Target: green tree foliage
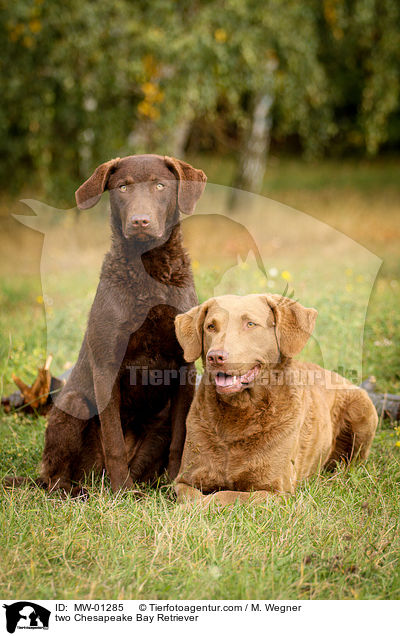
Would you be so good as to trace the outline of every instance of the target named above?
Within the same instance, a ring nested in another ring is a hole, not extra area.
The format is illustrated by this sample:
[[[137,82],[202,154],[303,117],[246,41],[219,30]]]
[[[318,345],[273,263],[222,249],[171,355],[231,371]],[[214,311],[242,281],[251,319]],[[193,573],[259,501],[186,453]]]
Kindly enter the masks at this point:
[[[0,73],[2,92],[0,123],[1,186],[19,189],[32,181],[46,192],[68,193],[97,163],[117,154],[142,151],[172,152],[179,130],[189,130],[192,122],[203,118],[211,131],[218,129],[221,107],[235,137],[245,136],[255,97],[264,91],[274,96],[273,137],[284,142],[289,136],[298,138],[305,153],[314,155],[330,149],[332,140],[342,149],[358,147],[374,155],[388,136],[388,121],[397,115],[399,88],[399,6],[396,0],[245,0],[114,0],[110,2],[90,0],[0,0]]]
[[[131,19],[125,20],[130,3],[117,1],[112,3],[71,0],[62,3],[39,0],[18,0],[2,8],[1,67],[3,102],[0,118],[1,153],[4,161],[1,177],[3,183],[9,183],[10,174],[18,175],[17,186],[29,180],[30,172],[39,174],[45,188],[49,188],[50,178],[60,174],[69,175],[76,180],[81,178],[88,164],[109,156],[124,144],[137,115],[142,70],[141,53],[136,43],[139,21],[130,8]]]
[[[381,145],[389,139],[389,124],[400,120],[399,104],[400,84],[400,5],[398,0],[325,0],[321,5],[323,13],[321,20],[321,59],[330,81],[330,101],[333,109],[336,139],[341,149],[356,148],[373,155],[377,153]],[[392,145],[400,140],[400,133],[392,141]]]

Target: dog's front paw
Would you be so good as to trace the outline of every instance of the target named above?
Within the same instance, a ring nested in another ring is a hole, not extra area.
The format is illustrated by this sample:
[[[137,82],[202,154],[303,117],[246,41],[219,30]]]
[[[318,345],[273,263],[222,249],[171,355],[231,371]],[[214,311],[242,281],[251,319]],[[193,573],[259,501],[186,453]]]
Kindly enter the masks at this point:
[[[207,507],[213,507],[219,510],[225,507],[232,507],[237,502],[243,502],[248,500],[248,493],[244,493],[237,491],[218,491],[208,496],[206,499],[210,498]]]
[[[120,475],[110,475],[111,488],[114,494],[115,493],[135,490],[134,489],[134,483],[130,475],[126,476],[121,474]]]
[[[131,488],[123,488],[119,490],[119,491],[122,495],[131,497],[136,500],[137,499],[141,499],[145,497],[145,492],[142,491],[137,489]]]
[[[79,501],[86,501],[89,497],[89,492],[84,487],[77,485],[79,486],[76,486],[72,487],[70,491],[65,494],[68,495],[73,499]]]
[[[166,470],[168,481],[172,482],[175,480],[178,475],[180,466],[180,461],[178,460],[170,460],[168,464],[167,471]]]

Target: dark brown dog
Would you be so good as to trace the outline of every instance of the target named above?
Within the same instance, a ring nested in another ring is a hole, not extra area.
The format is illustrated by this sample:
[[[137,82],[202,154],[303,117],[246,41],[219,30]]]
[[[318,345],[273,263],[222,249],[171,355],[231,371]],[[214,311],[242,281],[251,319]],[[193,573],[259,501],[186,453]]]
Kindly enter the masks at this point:
[[[178,213],[191,214],[205,187],[206,177],[202,171],[174,158],[151,155],[138,155],[110,161],[99,166],[94,173],[76,192],[77,205],[83,210],[96,204],[105,189],[110,189],[112,245],[103,262],[100,280],[77,363],[49,415],[40,478],[49,489],[71,490],[72,482],[80,482],[90,471],[106,469],[113,491],[132,488],[134,482],[153,479],[166,468],[171,479],[177,476],[185,437],[185,421],[195,388],[188,378],[193,367],[185,362],[173,328],[175,316],[189,309],[197,303],[189,259],[182,246]]]

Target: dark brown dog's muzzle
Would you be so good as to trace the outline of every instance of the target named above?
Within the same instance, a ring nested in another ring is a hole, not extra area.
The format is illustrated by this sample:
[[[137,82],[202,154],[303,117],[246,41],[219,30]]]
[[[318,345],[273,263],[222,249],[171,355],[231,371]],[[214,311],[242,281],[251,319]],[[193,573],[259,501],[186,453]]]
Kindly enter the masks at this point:
[[[143,215],[144,216],[134,215],[130,218],[131,225],[136,229],[140,229],[139,230],[146,228],[150,225],[150,217]]]

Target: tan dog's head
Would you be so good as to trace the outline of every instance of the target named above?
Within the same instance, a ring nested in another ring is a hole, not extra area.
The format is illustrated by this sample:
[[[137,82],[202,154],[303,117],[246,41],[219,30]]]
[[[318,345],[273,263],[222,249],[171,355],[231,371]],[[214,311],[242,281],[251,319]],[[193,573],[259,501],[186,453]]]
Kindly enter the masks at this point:
[[[288,298],[273,294],[254,294],[245,296],[226,295],[210,299],[185,313],[177,316],[175,322],[177,338],[183,349],[185,360],[191,362],[202,356],[205,369],[210,372],[218,392],[222,394],[234,394],[249,388],[254,382],[262,368],[279,363],[284,358],[291,358],[302,350],[314,328],[317,313],[315,309],[307,308]]]

